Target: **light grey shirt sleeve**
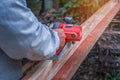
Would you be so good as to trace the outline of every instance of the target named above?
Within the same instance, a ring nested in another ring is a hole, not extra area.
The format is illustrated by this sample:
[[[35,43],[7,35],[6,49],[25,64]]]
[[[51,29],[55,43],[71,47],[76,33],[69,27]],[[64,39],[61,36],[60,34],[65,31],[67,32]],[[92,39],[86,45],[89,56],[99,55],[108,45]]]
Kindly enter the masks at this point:
[[[57,33],[58,32],[56,32],[44,25],[39,22],[38,21],[34,15],[29,8],[26,7],[26,1],[24,0],[1,0],[0,5],[0,48],[4,50],[8,56],[14,59],[18,59],[27,58],[31,60],[35,60],[48,59],[54,55],[59,46],[59,39]]]

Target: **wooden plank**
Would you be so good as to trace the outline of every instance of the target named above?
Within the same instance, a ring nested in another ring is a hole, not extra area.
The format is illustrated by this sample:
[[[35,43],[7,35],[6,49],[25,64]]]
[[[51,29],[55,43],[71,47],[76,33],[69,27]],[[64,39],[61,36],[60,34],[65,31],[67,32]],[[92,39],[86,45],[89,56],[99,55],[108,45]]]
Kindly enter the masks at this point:
[[[116,5],[104,18],[96,27],[91,33],[91,36],[87,36],[87,37],[83,42],[74,53],[71,57],[66,63],[59,71],[53,79],[54,80],[70,80],[72,76],[73,76],[75,72],[78,68],[79,66],[85,58],[91,49],[94,45],[96,41],[97,41],[100,36],[104,31],[105,30],[112,19],[116,14],[119,10],[120,8],[120,3]]]
[[[118,31],[105,31],[104,34],[113,35],[119,34],[120,36],[120,32]]]
[[[47,74],[52,68],[52,61],[51,60],[47,60],[44,62],[45,63],[41,65],[37,70],[29,79],[30,80],[44,80],[44,76],[45,78]],[[46,64],[47,64],[47,65],[46,66]]]
[[[120,20],[113,20],[112,23],[115,24],[120,24]]]
[[[22,70],[25,74],[26,72],[30,67],[34,65],[34,62],[29,62],[25,64],[22,69]]]
[[[38,63],[40,64],[35,65],[32,70],[31,70],[24,76],[22,80],[29,80],[29,78],[33,75],[34,75],[35,72],[40,68],[41,68],[41,64],[42,65],[46,62],[42,61],[40,62]]]
[[[94,29],[103,19],[106,15],[109,15],[107,14],[111,12],[110,11],[116,7],[117,3],[115,2],[113,1],[115,0],[111,0],[101,8],[85,22],[82,24],[83,28],[83,37],[81,41],[77,42],[68,49],[68,50],[61,60],[55,61],[51,61],[53,60],[48,61],[48,63],[45,63],[47,64],[43,66],[45,67],[41,67],[44,63],[40,65],[38,65],[40,66],[36,68],[34,72],[37,71],[37,73],[33,73],[30,75],[26,75],[28,76],[22,80],[50,80],[57,74],[58,76],[57,72],[59,71],[62,71],[64,65],[65,66],[67,64],[69,57],[71,60],[71,55],[73,58],[73,54],[74,56],[77,49],[78,52],[78,47],[81,45],[83,45],[84,41],[87,43],[90,41],[85,41],[87,37],[90,36],[92,36],[91,31],[94,30]],[[63,70],[64,74],[70,74],[69,73],[69,71],[66,69],[64,72]],[[58,79],[57,75],[54,79],[55,80],[59,80]],[[84,56],[88,55],[86,54],[84,54]],[[67,66],[71,66],[70,64]],[[93,47],[93,44],[89,44],[92,45]],[[89,45],[88,48],[90,49]],[[87,53],[86,51],[83,52]],[[83,60],[84,58],[84,57],[82,58]],[[81,59],[80,63],[82,61]],[[65,76],[69,77],[67,75]],[[78,67],[77,64],[76,66]],[[63,79],[66,80],[68,79]],[[50,67],[48,66],[50,65]],[[47,68],[47,72],[46,70]],[[32,75],[33,75],[34,75],[33,77]],[[63,75],[61,76],[63,77]],[[31,79],[31,75],[32,77]],[[49,63],[50,61],[50,64]],[[56,78],[57,76],[57,79]],[[62,78],[60,79],[61,80]]]
[[[82,24],[83,28],[83,37],[81,41],[80,42],[76,42],[73,46],[69,52],[68,50],[68,54],[67,52],[62,59],[58,61],[56,61],[55,65],[54,63],[54,68],[51,70],[47,76],[48,77],[43,80],[49,80],[53,79],[51,78],[54,77],[54,76],[61,68],[65,63],[73,54],[81,43],[85,40],[86,37],[91,35],[90,32],[97,26],[100,21],[101,23],[101,21],[111,10],[112,9],[114,8],[117,3],[113,3],[112,1],[109,1],[107,4],[100,9],[94,14],[93,15],[93,16],[84,23]],[[65,72],[66,74],[66,71]]]

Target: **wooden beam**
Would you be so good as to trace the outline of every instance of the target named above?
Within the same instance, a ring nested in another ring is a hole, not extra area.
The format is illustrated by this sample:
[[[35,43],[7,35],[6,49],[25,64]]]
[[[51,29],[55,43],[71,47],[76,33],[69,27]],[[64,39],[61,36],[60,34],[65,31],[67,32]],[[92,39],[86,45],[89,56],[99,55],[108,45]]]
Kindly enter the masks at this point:
[[[51,79],[56,80],[69,80],[71,78],[75,71],[79,66],[82,61],[83,61],[90,50],[95,43],[96,41],[102,33],[107,26],[107,25],[111,20],[117,12],[120,4],[119,4],[113,0],[109,0],[111,1],[107,1],[109,2],[107,3],[94,14],[86,21],[82,24],[83,28],[83,34],[82,32],[83,37],[81,41],[77,42],[69,48],[65,54],[62,58],[62,59],[54,61],[50,60],[45,61],[38,66],[29,73],[22,79],[25,80],[53,80]],[[109,22],[107,23],[104,24],[100,22]],[[111,14],[111,17],[106,16],[108,15]],[[111,12],[112,10],[112,14]],[[106,24],[106,26],[104,25]],[[72,67],[73,66],[75,67]]]
[[[115,24],[120,24],[120,20],[113,20],[112,23]]]
[[[30,67],[34,65],[34,62],[29,62],[25,64],[22,69],[24,73],[26,73]]]
[[[74,74],[76,70],[77,70],[79,66],[85,58],[91,49],[94,45],[96,41],[97,41],[100,36],[104,31],[107,27],[110,22],[116,14],[120,9],[120,3],[113,7],[108,14],[102,19],[102,22],[101,20],[99,24],[98,22],[98,24],[95,28],[90,34],[92,35],[88,36],[87,37],[77,49],[74,53],[69,59],[64,66],[63,66],[52,80],[70,80]]]

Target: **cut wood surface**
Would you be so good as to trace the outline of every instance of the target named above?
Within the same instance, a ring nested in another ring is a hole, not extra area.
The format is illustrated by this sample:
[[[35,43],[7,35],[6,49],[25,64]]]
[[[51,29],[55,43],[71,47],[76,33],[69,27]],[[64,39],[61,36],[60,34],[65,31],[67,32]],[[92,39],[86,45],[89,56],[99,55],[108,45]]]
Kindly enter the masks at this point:
[[[29,62],[25,64],[22,69],[25,74],[29,68],[34,65],[34,62]]]
[[[104,31],[106,29],[113,18],[120,9],[120,3],[118,4],[116,4],[104,18],[97,24],[93,31],[92,31],[90,36],[87,36],[87,37],[78,48],[74,53],[59,71],[52,80],[70,80],[72,76],[73,76],[75,72],[78,68],[79,66],[85,58],[91,49],[94,45],[95,43]]]
[[[76,70],[85,58],[91,49],[94,45],[97,40],[104,31],[108,25],[111,21],[112,19],[119,10],[120,8],[120,3],[117,2],[113,0],[111,0],[102,7],[87,20],[82,24],[83,30],[82,36],[83,34],[83,36],[81,41],[77,42],[73,45],[67,50],[65,55],[59,60],[54,61],[50,60],[43,61],[40,65],[35,68],[37,69],[34,69],[28,73],[27,74],[23,79],[24,80],[55,80],[70,80],[71,76],[72,77]]]

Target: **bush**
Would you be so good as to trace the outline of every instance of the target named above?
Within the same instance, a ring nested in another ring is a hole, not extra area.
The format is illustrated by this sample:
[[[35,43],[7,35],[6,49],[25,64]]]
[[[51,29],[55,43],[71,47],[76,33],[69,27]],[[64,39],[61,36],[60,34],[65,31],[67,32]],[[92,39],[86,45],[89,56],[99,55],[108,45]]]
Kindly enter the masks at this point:
[[[109,0],[59,0],[60,5],[63,5],[63,7],[59,9],[57,15],[61,17],[62,16],[72,16],[75,20],[79,20],[81,22],[85,21],[88,17],[89,17],[100,7],[107,1]]]

